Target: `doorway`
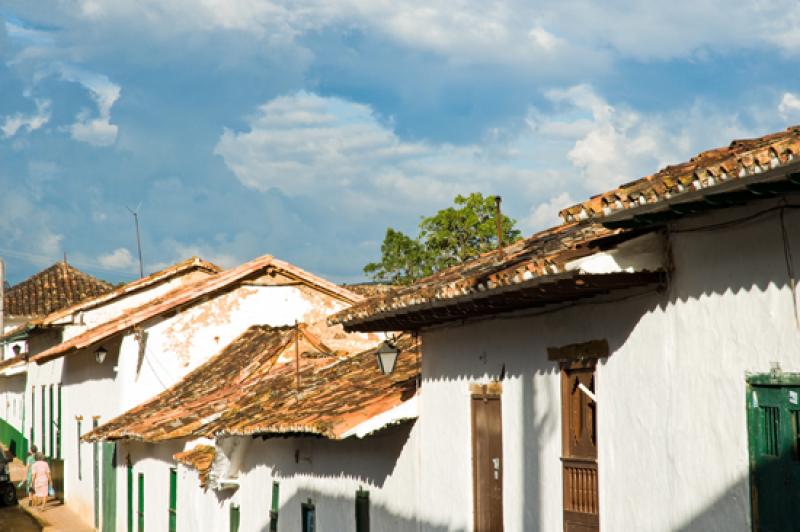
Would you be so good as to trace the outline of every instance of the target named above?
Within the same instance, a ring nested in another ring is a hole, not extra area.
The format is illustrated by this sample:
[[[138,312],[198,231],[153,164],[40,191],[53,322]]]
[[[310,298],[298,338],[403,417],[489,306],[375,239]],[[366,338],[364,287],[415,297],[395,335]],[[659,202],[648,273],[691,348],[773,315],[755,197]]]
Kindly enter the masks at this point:
[[[596,403],[594,399],[595,387],[595,371],[596,359],[565,361],[561,367],[562,411],[562,453],[563,489],[563,532],[599,532],[599,507],[598,484]]]
[[[751,470],[751,497],[753,529],[758,532],[772,532],[795,530],[800,522],[800,381],[789,385],[763,385],[751,384],[748,388],[747,406],[748,414],[748,434]]]
[[[474,528],[475,532],[497,532],[503,530],[503,516],[502,433],[502,415],[501,398],[498,390],[494,393],[487,386],[483,386],[481,392],[471,396],[473,473]]]

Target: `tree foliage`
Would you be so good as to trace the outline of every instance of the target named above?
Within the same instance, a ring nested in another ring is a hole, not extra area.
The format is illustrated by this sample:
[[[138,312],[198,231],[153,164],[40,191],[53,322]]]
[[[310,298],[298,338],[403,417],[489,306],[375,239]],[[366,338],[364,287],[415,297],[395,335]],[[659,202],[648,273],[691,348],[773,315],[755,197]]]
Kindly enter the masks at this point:
[[[408,284],[420,278],[478,256],[497,247],[497,234],[495,214],[495,201],[493,196],[484,196],[480,193],[473,193],[467,196],[458,195],[454,200],[454,206],[438,211],[435,215],[421,219],[419,226],[419,235],[415,238],[388,227],[381,249],[381,261],[367,264],[363,271],[375,281],[397,284]],[[520,231],[514,228],[516,221],[502,214],[503,241],[506,245],[520,238]]]

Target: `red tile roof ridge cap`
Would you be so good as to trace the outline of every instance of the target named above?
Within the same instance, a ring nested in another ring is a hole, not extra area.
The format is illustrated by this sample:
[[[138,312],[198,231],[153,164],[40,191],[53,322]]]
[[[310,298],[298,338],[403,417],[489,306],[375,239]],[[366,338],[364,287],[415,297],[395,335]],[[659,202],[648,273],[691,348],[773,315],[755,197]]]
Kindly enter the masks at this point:
[[[629,192],[639,195],[635,189],[641,188],[647,182],[651,183],[650,191],[653,187],[662,186],[665,178],[679,178],[677,174],[694,169],[692,173],[705,172],[715,166],[724,167],[732,161],[738,166],[738,162],[761,152],[773,150],[782,143],[790,142],[800,136],[800,125],[792,125],[783,130],[747,139],[734,139],[728,145],[702,151],[684,162],[667,165],[654,173],[625,183],[613,189],[604,191],[593,196],[589,199],[567,207],[558,212],[565,224],[571,218],[583,219],[595,217],[602,218],[606,213],[596,211],[597,204],[611,197],[629,199]],[[621,207],[612,212],[619,212],[629,207]],[[725,168],[725,172],[732,172],[733,168]],[[738,178],[734,174],[728,178]],[[586,213],[583,218],[581,213]]]
[[[365,299],[362,295],[358,294],[306,270],[290,263],[270,256],[273,264],[277,269],[296,277],[331,293],[351,303],[359,302]]]

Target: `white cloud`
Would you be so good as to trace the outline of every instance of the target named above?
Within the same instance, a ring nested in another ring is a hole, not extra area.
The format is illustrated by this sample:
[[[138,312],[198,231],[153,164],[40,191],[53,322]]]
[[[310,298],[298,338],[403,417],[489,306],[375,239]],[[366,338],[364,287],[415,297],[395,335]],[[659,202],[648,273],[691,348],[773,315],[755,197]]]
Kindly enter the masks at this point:
[[[531,108],[526,118],[528,129],[493,131],[480,143],[458,145],[404,140],[365,105],[303,92],[276,98],[262,105],[249,120],[249,129],[241,132],[225,129],[214,150],[243,185],[262,192],[274,187],[289,195],[323,198],[330,209],[357,209],[361,211],[399,211],[412,204],[418,213],[448,205],[456,194],[472,191],[505,195],[509,206],[522,210],[522,227],[532,230],[557,222],[556,213],[573,201],[655,172],[667,164],[682,162],[701,150],[727,144],[732,139],[762,134],[781,126],[767,121],[752,129],[743,126],[740,114],[758,118],[759,112],[743,109],[732,115],[698,100],[693,106],[662,113],[645,113],[610,103],[587,84],[547,91],[546,96],[554,108],[546,112]]]
[[[399,199],[425,203],[450,201],[456,194],[469,190],[493,191],[500,183],[534,181],[534,172],[513,166],[513,160],[495,160],[490,148],[479,145],[457,145],[407,141],[399,138],[390,127],[380,122],[369,106],[334,98],[326,98],[304,92],[292,95],[275,98],[260,107],[257,115],[250,119],[250,130],[244,132],[224,131],[215,149],[243,185],[262,191],[274,187],[292,195],[331,195],[331,201],[355,202],[365,208],[390,205],[400,209]]]
[[[125,248],[117,248],[117,249],[107,254],[101,255],[97,258],[100,265],[108,269],[127,270],[132,268],[135,263],[131,252]]]
[[[64,17],[77,17],[94,27],[141,27],[159,39],[184,38],[185,34],[224,31],[243,32],[268,41],[291,42],[310,32],[326,28],[354,28],[385,36],[408,47],[435,52],[457,60],[537,63],[553,54],[574,64],[580,58],[566,49],[601,55],[598,50],[613,50],[625,56],[640,59],[666,59],[694,56],[710,49],[726,50],[759,48],[768,45],[792,53],[800,52],[800,6],[793,0],[777,0],[770,2],[741,2],[733,8],[727,0],[676,1],[663,3],[611,0],[599,3],[594,0],[551,0],[533,3],[525,0],[506,0],[489,4],[475,0],[444,0],[434,3],[424,0],[203,0],[79,0],[62,8]],[[749,39],[743,39],[730,28],[743,28]]]
[[[557,225],[561,223],[558,213],[560,210],[575,203],[568,192],[563,192],[546,201],[532,207],[527,217],[521,221],[521,226],[528,232],[533,232]]]
[[[783,93],[783,95],[778,107],[778,112],[786,119],[800,117],[800,97],[790,92]]]
[[[89,91],[97,106],[97,115],[93,117],[91,111],[83,110],[77,115],[75,123],[69,127],[73,139],[97,146],[107,146],[113,144],[116,140],[118,132],[118,126],[110,123],[111,109],[120,96],[121,90],[120,86],[110,81],[106,76],[85,71],[72,67],[61,65],[60,69],[62,79],[79,83]]]
[[[35,99],[36,111],[31,114],[27,114],[17,113],[11,116],[7,116],[0,127],[4,137],[7,138],[15,136],[18,132],[25,131],[31,132],[38,129],[47,124],[51,116],[51,101],[44,99]]]

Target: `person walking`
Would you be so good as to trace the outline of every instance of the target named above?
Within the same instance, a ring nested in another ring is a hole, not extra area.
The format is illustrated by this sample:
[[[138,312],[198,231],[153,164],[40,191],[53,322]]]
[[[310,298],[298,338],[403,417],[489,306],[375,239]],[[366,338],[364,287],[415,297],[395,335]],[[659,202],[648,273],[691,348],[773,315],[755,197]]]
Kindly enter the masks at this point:
[[[37,447],[33,444],[27,454],[25,466],[26,464],[25,480],[20,481],[17,487],[25,487],[25,492],[28,497],[28,505],[32,506],[33,495],[32,472],[32,467],[35,462],[35,456],[37,452]]]
[[[32,467],[32,482],[34,490],[34,507],[38,501],[41,507],[39,511],[43,510],[48,498],[49,490],[52,485],[52,480],[49,466],[45,460],[42,452],[37,452],[35,456],[36,460]]]

